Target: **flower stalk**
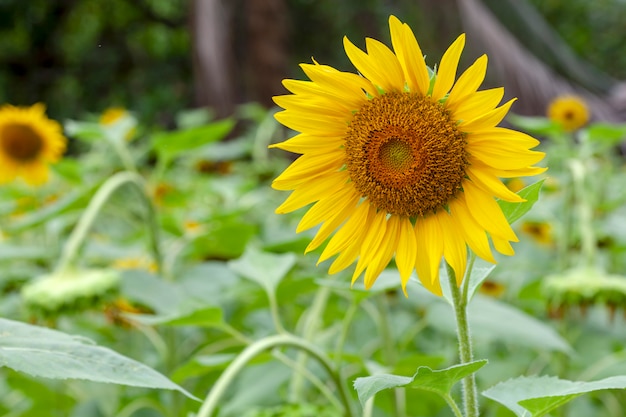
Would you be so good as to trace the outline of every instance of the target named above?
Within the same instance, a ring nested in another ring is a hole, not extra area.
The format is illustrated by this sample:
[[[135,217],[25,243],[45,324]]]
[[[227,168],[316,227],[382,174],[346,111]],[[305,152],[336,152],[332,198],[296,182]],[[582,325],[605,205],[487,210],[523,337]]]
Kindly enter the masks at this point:
[[[455,273],[452,267],[446,263],[447,272],[453,303],[457,326],[457,335],[459,346],[459,355],[461,364],[472,362],[473,356],[471,338],[467,313],[469,277],[469,271],[466,275],[461,288],[457,287]],[[465,417],[478,417],[479,413],[477,392],[475,378],[473,373],[463,379],[463,400]]]
[[[288,346],[297,348],[306,353],[318,361],[331,378],[337,387],[341,403],[344,405],[344,415],[347,417],[353,416],[348,395],[342,382],[338,374],[333,368],[330,360],[319,349],[309,342],[305,340],[289,334],[282,334],[280,335],[270,336],[255,342],[242,351],[220,376],[209,392],[196,417],[212,417],[222,396],[234,379],[241,371],[249,361],[262,352],[266,350],[282,346]]]
[[[59,262],[56,268],[57,272],[63,271],[72,265],[87,235],[104,204],[106,203],[114,192],[124,184],[131,184],[137,188],[145,204],[148,219],[148,225],[151,241],[151,248],[157,266],[157,270],[161,272],[162,262],[162,257],[158,241],[158,226],[156,220],[156,214],[152,203],[146,194],[145,185],[143,178],[135,172],[124,171],[114,175],[104,182],[91,200],[72,232],[63,248]]]

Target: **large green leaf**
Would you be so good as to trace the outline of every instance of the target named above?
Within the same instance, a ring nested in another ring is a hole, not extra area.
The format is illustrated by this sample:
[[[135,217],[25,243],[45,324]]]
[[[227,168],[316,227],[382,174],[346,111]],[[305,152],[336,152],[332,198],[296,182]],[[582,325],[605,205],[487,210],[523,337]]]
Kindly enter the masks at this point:
[[[590,392],[611,389],[626,389],[626,376],[616,376],[590,382],[581,382],[565,380],[549,376],[520,377],[500,383],[482,393],[486,397],[498,402],[512,411],[519,417],[540,417],[579,396]]]
[[[520,203],[515,203],[499,200],[498,202],[509,224],[512,224],[529,211],[538,199],[540,190],[545,180],[543,179],[524,188],[517,193],[521,197],[527,201]]]
[[[235,123],[233,119],[225,119],[205,125],[182,130],[167,132],[162,132],[154,135],[152,139],[153,147],[161,157],[170,160],[182,152],[196,149],[204,145],[221,140],[231,131]]]
[[[462,379],[470,375],[475,372],[486,364],[488,360],[478,360],[467,364],[455,365],[445,369],[439,370],[433,370],[426,366],[419,367],[413,377],[409,377],[387,374],[380,374],[367,377],[357,378],[354,382],[354,387],[357,393],[362,406],[364,406],[367,400],[379,392],[386,389],[402,387],[406,387],[430,391],[435,393],[444,397],[448,397],[453,386]]]
[[[572,350],[567,342],[551,327],[547,324],[510,305],[476,293],[475,301],[468,305],[468,317],[474,338],[478,340],[496,340],[505,342],[515,346],[524,346],[544,350],[555,350],[570,354]],[[426,317],[427,321],[433,326],[447,331],[454,335],[456,329],[453,311],[447,303],[439,302],[429,306]]]
[[[261,285],[267,292],[275,292],[279,283],[287,274],[295,264],[297,258],[293,253],[275,254],[260,251],[251,247],[249,247],[242,257],[229,263],[230,268],[238,274]]]
[[[176,390],[191,398],[197,399],[184,389],[153,369],[132,359],[123,356],[107,348],[95,345],[89,340],[46,328],[0,318],[0,365],[34,376],[58,379],[78,379],[148,388]]]

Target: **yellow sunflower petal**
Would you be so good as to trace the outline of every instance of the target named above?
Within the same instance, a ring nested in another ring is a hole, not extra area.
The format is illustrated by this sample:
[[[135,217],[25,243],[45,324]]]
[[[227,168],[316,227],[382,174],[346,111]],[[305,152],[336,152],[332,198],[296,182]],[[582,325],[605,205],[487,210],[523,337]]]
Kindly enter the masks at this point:
[[[310,81],[295,80],[287,79],[283,81],[284,87],[295,95],[307,99],[325,99],[330,101],[340,108],[348,110],[358,109],[368,97],[361,91],[362,95],[357,95],[356,90],[337,90],[333,88],[322,87],[315,83]],[[368,82],[369,88],[375,91],[375,87]],[[366,78],[356,76],[366,81]],[[369,90],[363,90],[370,94]],[[347,85],[350,86],[350,81]]]
[[[422,95],[426,95],[430,82],[428,71],[425,63],[423,54],[415,37],[408,25],[402,23],[395,16],[391,16],[389,20],[392,43],[393,47],[403,71],[404,77],[411,92],[416,92]]]
[[[311,99],[310,97],[306,97],[294,95],[286,95],[284,96],[276,96],[272,99],[277,105],[292,112],[305,113],[313,113],[320,116],[333,118],[342,121],[346,121],[349,119],[346,107],[339,106],[333,101],[328,99],[322,98]]]
[[[344,157],[341,152],[330,153],[324,154],[304,155],[295,160],[287,169],[272,182],[272,187],[279,190],[291,190],[297,187],[299,184],[312,178],[318,177],[333,173],[339,170],[344,164]]]
[[[492,240],[494,244],[494,248],[500,253],[504,255],[511,256],[515,254],[514,250],[509,241],[504,239],[499,238],[495,236],[492,236]]]
[[[457,230],[459,230],[467,243],[476,255],[487,261],[495,264],[496,262],[493,256],[487,237],[485,230],[480,226],[470,214],[469,209],[462,194],[450,204],[450,208],[451,214],[457,226]]]
[[[480,143],[480,145],[485,147],[496,146],[501,146],[501,145],[527,149],[533,148],[539,145],[541,143],[536,139],[527,134],[506,128],[499,127],[495,127],[490,129],[484,129],[467,136],[468,143],[476,144]]]
[[[432,215],[422,219],[417,220],[415,226],[415,233],[417,246],[416,261],[415,267],[419,278],[423,285],[430,291],[438,295],[442,293],[439,281],[439,268],[443,254],[443,237],[440,223],[437,215]]]
[[[467,262],[467,246],[465,241],[456,224],[450,215],[446,211],[442,211],[440,218],[440,223],[444,240],[444,245],[443,252],[446,262],[451,266],[454,271],[457,285],[460,286],[465,274]]]
[[[504,178],[512,178],[524,176],[533,176],[538,175],[546,171],[549,168],[543,167],[528,167],[516,169],[507,170],[494,168],[486,165],[482,168],[482,170],[494,176]]]
[[[366,229],[362,227],[368,219],[371,211],[368,203],[362,203],[356,208],[351,216],[346,222],[335,234],[330,240],[320,256],[318,260],[318,264],[328,259],[351,245],[356,245],[360,250],[361,242],[357,237],[364,233]]]
[[[511,228],[500,207],[491,195],[482,190],[470,181],[465,181],[463,185],[465,199],[470,213],[480,226],[484,228],[492,237],[494,236],[511,241],[518,241],[517,237]]]
[[[395,54],[384,44],[374,39],[368,38],[366,40],[366,46],[368,55],[373,62],[378,63],[385,63],[380,66],[380,71],[385,71],[385,77],[387,82],[386,86],[382,86],[386,92],[390,92],[394,90],[400,91],[404,91],[405,80],[402,68]]]
[[[367,231],[364,235],[358,261],[352,279],[352,283],[354,283],[365,269],[377,256],[381,256],[378,250],[385,236],[387,223],[386,218],[386,213],[382,212],[377,212],[370,224]]]
[[[339,188],[344,187],[347,182],[349,177],[345,171],[338,171],[327,175],[326,181],[319,181],[312,184],[308,187],[296,188],[289,196],[275,211],[278,214],[283,214],[291,212],[314,202],[325,198],[335,193]]]
[[[278,148],[286,151],[300,154],[311,153],[324,153],[334,149],[338,149],[345,143],[345,139],[341,137],[332,137],[326,136],[322,137],[303,134],[299,134],[283,142],[272,144],[268,146],[271,148]]]
[[[350,60],[360,73],[372,83],[386,91],[401,90],[404,84],[398,85],[398,79],[391,79],[387,76],[390,72],[386,69],[386,63],[378,62],[350,42],[348,38],[344,36],[344,48]],[[394,55],[393,60],[390,64],[392,68],[400,65]]]
[[[342,118],[325,116],[314,113],[307,113],[303,114],[296,111],[291,111],[288,109],[277,113],[274,116],[280,123],[294,130],[315,135],[321,135],[340,136],[346,134],[348,124],[346,119]]]
[[[395,219],[393,223],[387,221],[386,228],[383,238],[380,242],[378,248],[374,251],[375,255],[369,263],[365,271],[364,284],[366,289],[370,289],[376,279],[389,263],[393,256],[397,243],[399,231]]]
[[[327,91],[334,96],[345,100],[346,104],[354,106],[359,106],[367,98],[363,91],[367,92],[371,96],[377,96],[377,91],[374,85],[367,79],[356,74],[336,70],[326,66],[317,65],[303,64],[302,69],[313,82],[322,89]]]
[[[454,85],[446,101],[446,106],[453,106],[457,103],[462,101],[471,95],[475,93],[483,81],[486,73],[487,63],[488,60],[486,55],[483,55],[477,59],[472,66],[471,66],[462,74]]]
[[[393,216],[389,219],[389,223],[388,227],[394,227],[398,228],[398,243],[395,258],[400,275],[403,290],[406,296],[406,285],[414,269],[416,259],[417,245],[413,226],[408,218],[401,218],[397,216]]]
[[[330,216],[323,224],[305,250],[305,254],[319,247],[330,235],[334,231],[346,221],[354,211],[360,199],[359,195],[355,195],[353,199],[346,201],[344,207],[339,207],[328,216]]]
[[[473,183],[482,189],[482,190],[503,200],[511,202],[522,202],[526,200],[510,190],[502,183],[500,179],[491,175],[487,172],[474,165],[470,165],[466,170]]]
[[[342,207],[354,200],[359,195],[350,187],[340,187],[335,193],[325,198],[320,200],[312,206],[302,218],[299,223],[296,229],[296,233],[299,233],[305,230],[307,230],[321,223],[330,217],[330,212],[331,214],[335,208]]]
[[[472,157],[479,160],[485,164],[500,169],[518,169],[530,166],[542,160],[545,156],[544,152],[532,151],[520,147],[518,148],[508,145],[504,142],[493,142],[488,145],[474,142],[468,139],[467,150]]]
[[[504,88],[494,88],[492,89],[479,91],[463,100],[452,103],[446,102],[446,108],[451,112],[454,119],[462,122],[472,120],[482,115],[486,112],[495,109],[496,107],[501,101],[504,95]]]
[[[460,129],[465,132],[473,132],[487,128],[493,128],[502,121],[508,112],[511,106],[516,99],[512,99],[501,106],[493,110],[487,112],[469,121],[461,121],[460,125]]]
[[[454,82],[460,57],[465,44],[465,35],[461,34],[455,41],[446,51],[443,56],[437,72],[433,89],[432,96],[435,100],[440,100],[449,92]]]

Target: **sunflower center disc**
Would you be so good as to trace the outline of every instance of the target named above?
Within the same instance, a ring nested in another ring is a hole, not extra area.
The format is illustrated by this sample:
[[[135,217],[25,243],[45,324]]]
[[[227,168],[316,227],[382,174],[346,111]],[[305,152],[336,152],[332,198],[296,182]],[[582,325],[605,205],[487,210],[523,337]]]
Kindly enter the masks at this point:
[[[368,101],[354,116],[349,127],[345,145],[347,169],[356,189],[379,209],[397,215],[410,217],[425,216],[445,206],[460,190],[468,162],[465,135],[456,128],[456,122],[451,119],[443,106],[427,97],[409,93],[388,93]]]
[[[36,158],[40,153],[43,147],[43,142],[40,136],[29,126],[18,124],[8,124],[2,131],[0,137],[0,143],[5,153],[13,159],[21,161],[28,161]]]

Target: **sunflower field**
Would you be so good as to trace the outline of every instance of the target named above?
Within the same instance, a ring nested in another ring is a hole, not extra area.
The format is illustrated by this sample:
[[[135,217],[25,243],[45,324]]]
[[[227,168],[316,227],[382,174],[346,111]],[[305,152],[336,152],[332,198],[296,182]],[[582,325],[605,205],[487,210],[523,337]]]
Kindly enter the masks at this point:
[[[0,56],[7,61],[0,78],[0,417],[620,417],[626,415],[626,102],[622,68],[611,68],[601,47],[584,57],[588,29],[575,31],[572,22],[590,10],[588,2],[570,1],[568,17],[557,18],[565,2],[467,0],[327,3],[276,0],[218,1],[76,1],[26,3],[10,0],[0,6]],[[599,2],[589,25],[610,25],[611,16],[626,12],[622,5]],[[523,42],[514,33],[530,21],[542,28]],[[308,37],[332,17],[324,37]],[[609,35],[595,34],[610,49]],[[207,39],[224,41],[216,51]],[[504,16],[517,9],[507,28]],[[292,51],[281,43],[289,33]]]

